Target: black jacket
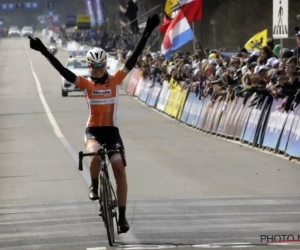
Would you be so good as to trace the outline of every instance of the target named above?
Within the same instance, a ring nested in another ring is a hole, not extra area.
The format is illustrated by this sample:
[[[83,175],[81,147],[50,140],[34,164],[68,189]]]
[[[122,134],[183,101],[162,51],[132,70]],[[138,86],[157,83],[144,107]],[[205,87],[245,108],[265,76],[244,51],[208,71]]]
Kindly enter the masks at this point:
[[[135,3],[131,0],[130,0],[127,2],[125,16],[129,18],[129,19],[133,19],[137,18],[138,7],[137,7],[136,3]]]

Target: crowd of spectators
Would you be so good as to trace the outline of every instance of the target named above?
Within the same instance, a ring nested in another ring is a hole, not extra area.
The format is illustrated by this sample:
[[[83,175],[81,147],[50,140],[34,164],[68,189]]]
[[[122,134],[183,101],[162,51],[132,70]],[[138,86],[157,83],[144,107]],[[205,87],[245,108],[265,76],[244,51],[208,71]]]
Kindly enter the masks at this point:
[[[252,105],[258,105],[266,99],[279,98],[283,99],[282,104],[276,108],[283,110],[293,110],[298,104],[300,100],[300,74],[298,50],[281,49],[280,44],[274,45],[272,39],[268,39],[268,46],[263,47],[259,50],[249,52],[244,48],[240,48],[238,52],[231,56],[221,50],[198,49],[195,53],[177,51],[173,53],[171,59],[167,60],[160,52],[145,52],[139,59],[137,65],[141,70],[143,77],[151,79],[162,84],[165,80],[172,83],[180,84],[182,88],[190,88],[190,90],[198,92],[200,99],[209,95],[212,96],[212,102],[223,100],[231,101],[238,97],[244,98],[244,104],[251,95],[256,94]],[[124,61],[130,54],[130,51],[126,51],[122,53]]]

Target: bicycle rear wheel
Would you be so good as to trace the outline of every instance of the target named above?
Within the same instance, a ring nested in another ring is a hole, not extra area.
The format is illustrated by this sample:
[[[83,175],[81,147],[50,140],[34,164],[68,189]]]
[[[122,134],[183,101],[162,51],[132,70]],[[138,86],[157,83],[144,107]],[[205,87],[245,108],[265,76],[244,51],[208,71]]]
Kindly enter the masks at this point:
[[[114,232],[113,212],[112,196],[111,195],[110,185],[109,181],[106,177],[104,172],[100,172],[101,188],[100,186],[103,203],[102,206],[103,210],[102,212],[106,229],[109,243],[111,247],[115,241]]]

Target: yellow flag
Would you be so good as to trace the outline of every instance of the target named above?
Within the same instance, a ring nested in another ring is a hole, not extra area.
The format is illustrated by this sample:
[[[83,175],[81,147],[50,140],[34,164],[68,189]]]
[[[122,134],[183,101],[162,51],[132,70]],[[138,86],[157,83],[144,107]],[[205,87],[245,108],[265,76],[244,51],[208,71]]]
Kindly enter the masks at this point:
[[[179,4],[178,0],[166,0],[165,8],[165,12],[171,19],[172,15],[172,8],[177,5],[179,5]]]
[[[256,34],[252,37],[249,40],[244,46],[247,50],[260,50],[262,47],[267,46],[267,38],[268,30],[266,29]]]

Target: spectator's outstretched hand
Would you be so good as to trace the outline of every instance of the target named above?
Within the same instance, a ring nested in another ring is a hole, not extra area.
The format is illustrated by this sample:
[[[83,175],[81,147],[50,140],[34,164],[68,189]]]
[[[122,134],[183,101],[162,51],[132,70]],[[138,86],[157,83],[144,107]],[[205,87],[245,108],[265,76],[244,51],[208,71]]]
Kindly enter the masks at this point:
[[[152,33],[155,28],[159,25],[160,21],[160,19],[158,15],[156,14],[153,15],[148,17],[146,26],[145,31],[150,34]]]
[[[41,52],[42,54],[46,52],[47,50],[47,49],[40,39],[38,38],[33,38],[30,36],[28,36],[28,37],[30,41],[30,48],[37,51]]]

